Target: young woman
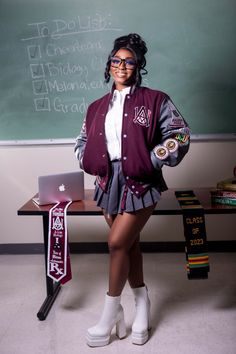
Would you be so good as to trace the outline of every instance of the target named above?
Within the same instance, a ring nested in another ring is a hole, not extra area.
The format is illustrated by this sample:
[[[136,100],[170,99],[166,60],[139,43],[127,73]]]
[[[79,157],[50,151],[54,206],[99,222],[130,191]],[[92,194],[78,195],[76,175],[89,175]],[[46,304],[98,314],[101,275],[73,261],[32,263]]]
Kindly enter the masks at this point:
[[[111,92],[92,103],[89,107],[81,132],[76,141],[75,153],[80,163],[80,167],[86,172],[96,176],[95,194],[94,198],[103,211],[105,219],[110,228],[108,239],[110,258],[108,291],[105,296],[105,304],[98,323],[87,330],[87,344],[92,347],[108,345],[112,329],[116,325],[116,332],[119,338],[126,337],[126,332],[123,309],[120,303],[121,295],[127,279],[135,296],[136,313],[132,328],[132,343],[142,345],[148,340],[148,332],[150,328],[150,301],[148,295],[148,291],[143,278],[143,269],[142,256],[139,243],[140,239],[140,232],[148,220],[161,197],[161,193],[167,189],[162,173],[162,165],[174,166],[178,164],[187,152],[189,147],[189,129],[187,124],[176,108],[167,94],[141,86],[142,74],[148,73],[145,69],[146,63],[145,55],[147,51],[146,44],[138,34],[131,34],[117,38],[114,42],[114,46],[108,57],[105,72],[105,81],[109,82],[111,76],[114,82]]]

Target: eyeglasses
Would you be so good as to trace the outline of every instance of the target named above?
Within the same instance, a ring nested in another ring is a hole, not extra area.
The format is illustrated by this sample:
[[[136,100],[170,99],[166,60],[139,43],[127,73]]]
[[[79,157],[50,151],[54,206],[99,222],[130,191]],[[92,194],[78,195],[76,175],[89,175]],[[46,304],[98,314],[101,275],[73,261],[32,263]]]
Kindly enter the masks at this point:
[[[118,57],[112,57],[111,60],[111,66],[115,67],[116,68],[120,66],[122,62],[124,63],[126,68],[129,69],[134,69],[136,66],[136,61],[134,59],[130,58],[122,59]]]

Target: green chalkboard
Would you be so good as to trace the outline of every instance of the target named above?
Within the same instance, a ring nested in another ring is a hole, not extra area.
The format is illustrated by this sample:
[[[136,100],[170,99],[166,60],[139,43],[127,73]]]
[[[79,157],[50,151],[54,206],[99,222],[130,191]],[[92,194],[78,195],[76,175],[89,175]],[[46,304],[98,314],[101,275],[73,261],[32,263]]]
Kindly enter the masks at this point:
[[[83,118],[89,103],[104,94],[110,89],[110,85],[105,85],[103,75],[107,56],[111,49],[113,41],[116,37],[132,32],[139,32],[146,41],[148,46],[147,64],[148,74],[142,82],[146,86],[162,90],[169,94],[190,125],[193,134],[236,134],[235,104],[236,100],[236,70],[235,66],[236,50],[235,40],[236,26],[236,0],[150,0],[146,1],[134,0],[0,0],[0,64],[1,69],[0,82],[0,141],[55,139],[68,139],[76,137],[80,130]]]

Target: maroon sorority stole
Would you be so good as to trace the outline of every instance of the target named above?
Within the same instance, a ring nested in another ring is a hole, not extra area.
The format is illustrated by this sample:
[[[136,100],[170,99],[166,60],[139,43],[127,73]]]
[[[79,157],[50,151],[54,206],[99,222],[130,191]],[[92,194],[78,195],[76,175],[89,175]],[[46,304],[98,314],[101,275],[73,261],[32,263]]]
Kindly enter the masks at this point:
[[[68,201],[58,203],[50,209],[49,214],[49,224],[48,247],[47,275],[57,282],[61,282],[63,284],[70,280],[72,278],[69,251],[67,232],[67,221],[66,217],[67,209],[72,202]]]

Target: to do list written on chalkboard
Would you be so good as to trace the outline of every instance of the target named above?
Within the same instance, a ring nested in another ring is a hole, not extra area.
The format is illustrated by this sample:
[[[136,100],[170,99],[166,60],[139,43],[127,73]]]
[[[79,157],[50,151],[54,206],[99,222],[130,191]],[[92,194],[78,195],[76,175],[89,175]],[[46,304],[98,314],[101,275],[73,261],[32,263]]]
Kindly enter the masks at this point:
[[[21,39],[22,43],[26,45],[26,50],[28,57],[30,75],[32,82],[32,87],[33,103],[35,111],[39,111],[71,113],[79,113],[84,114],[88,106],[87,98],[88,98],[87,92],[98,89],[105,91],[109,90],[109,84],[104,83],[104,79],[101,75],[105,69],[104,50],[104,44],[102,39],[99,39],[95,36],[88,37],[89,33],[94,34],[95,32],[114,31],[119,32],[121,28],[112,28],[111,15],[105,16],[98,13],[93,16],[78,16],[74,19],[69,20],[57,19],[45,22],[39,22],[27,24],[28,30],[28,36]],[[82,40],[78,39],[79,35],[84,33],[88,34]],[[81,92],[73,96],[72,92]]]

